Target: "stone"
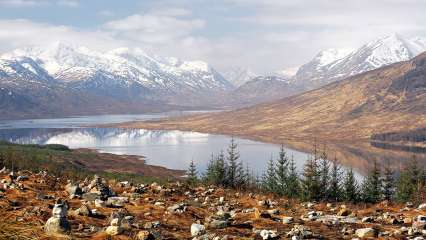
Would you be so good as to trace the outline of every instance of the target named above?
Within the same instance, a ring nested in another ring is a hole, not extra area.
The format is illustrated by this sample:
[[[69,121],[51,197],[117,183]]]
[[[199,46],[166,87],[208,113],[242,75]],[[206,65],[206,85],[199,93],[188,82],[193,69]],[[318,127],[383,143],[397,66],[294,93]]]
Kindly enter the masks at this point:
[[[199,236],[204,234],[206,230],[204,225],[199,224],[195,223],[194,222],[191,226],[190,232],[191,230],[191,236]]]
[[[128,197],[108,197],[106,205],[112,207],[124,207],[126,203],[130,202],[129,201]]]
[[[360,220],[364,223],[370,223],[374,222],[374,221],[373,217],[368,216],[361,219],[363,220]]]
[[[173,213],[182,213],[186,211],[187,205],[184,203],[179,203],[181,204],[176,204],[171,206],[167,208],[168,212]]]
[[[100,194],[96,193],[84,193],[82,196],[83,199],[87,201],[95,201],[96,199],[100,199],[101,195],[100,197]]]
[[[423,203],[419,205],[418,208],[420,210],[426,210],[426,203]]]
[[[228,225],[228,221],[224,220],[219,220],[216,219],[212,220],[212,221],[208,223],[208,227],[212,229],[219,229],[226,228]]]
[[[52,217],[48,219],[44,226],[44,229],[46,233],[50,235],[61,234],[66,234],[70,232],[71,228],[71,227],[67,219],[67,204],[61,200],[57,200],[53,208],[52,213]]]
[[[27,176],[21,175],[17,177],[16,180],[16,181],[20,182],[18,181],[26,181],[30,178]]]
[[[83,193],[81,188],[77,185],[69,183],[65,187],[65,189],[70,196],[81,196]]]
[[[95,207],[99,208],[103,207],[107,206],[106,205],[105,201],[104,201],[100,199],[95,199],[94,201]]]
[[[376,237],[377,233],[375,229],[371,228],[360,228],[362,229],[358,229],[355,231],[355,235],[361,238],[363,238]]]
[[[293,223],[294,220],[293,217],[283,217],[283,224],[288,224]]]
[[[350,210],[346,208],[342,208],[342,210],[341,208],[337,214],[339,216],[348,216],[352,213],[351,212]]]
[[[119,226],[108,226],[105,231],[106,234],[113,236],[121,234],[122,230]]]
[[[83,216],[91,216],[91,211],[89,207],[85,204],[84,203],[81,207],[76,210],[76,214]]]
[[[277,231],[273,230],[265,230],[265,229],[260,231],[260,235],[264,240],[277,238],[278,236]]]
[[[143,230],[141,232],[140,230],[136,236],[136,240],[154,240],[155,238],[150,232]]]

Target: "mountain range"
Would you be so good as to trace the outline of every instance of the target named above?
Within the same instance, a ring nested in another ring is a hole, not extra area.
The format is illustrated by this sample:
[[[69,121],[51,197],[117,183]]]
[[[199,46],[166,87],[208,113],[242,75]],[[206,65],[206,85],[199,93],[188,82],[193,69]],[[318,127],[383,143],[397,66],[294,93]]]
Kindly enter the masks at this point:
[[[152,129],[174,129],[223,134],[253,138],[259,140],[276,143],[303,142],[313,142],[315,138],[323,143],[332,143],[340,145],[346,143],[367,142],[372,135],[381,133],[407,131],[422,128],[426,125],[426,51],[411,60],[392,64],[338,81],[332,83],[317,89],[275,101],[230,111],[171,119],[125,124],[121,127]]]
[[[249,92],[250,81],[235,90],[236,95],[242,95],[238,92],[244,92],[247,97],[241,103],[251,102],[250,104],[274,100],[293,95],[320,87],[339,80],[398,62],[409,60],[426,50],[426,39],[417,37],[406,39],[397,34],[392,34],[374,40],[363,45],[357,49],[329,49],[321,51],[310,61],[300,67],[294,76],[285,75],[288,85],[282,85],[271,88],[266,81],[263,85],[257,80],[257,87]],[[279,73],[269,76],[263,76],[264,80],[273,77],[284,78]],[[254,102],[250,101],[253,94],[257,94],[257,100],[262,100]]]
[[[231,68],[221,74],[206,62],[198,61],[186,61],[171,57],[162,57],[147,53],[140,49],[119,48],[106,52],[95,51],[82,47],[73,47],[59,42],[43,47],[37,46],[18,49],[0,56],[0,118],[16,118],[38,116],[55,116],[108,113],[139,113],[149,111],[159,111],[210,108],[236,108],[279,99],[294,95],[326,85],[332,82],[340,80],[394,63],[411,59],[426,49],[426,40],[421,38],[404,39],[396,33],[367,43],[357,49],[331,49],[322,51],[309,62],[301,66],[294,76],[280,74],[282,70],[270,75],[258,75],[246,68]]]

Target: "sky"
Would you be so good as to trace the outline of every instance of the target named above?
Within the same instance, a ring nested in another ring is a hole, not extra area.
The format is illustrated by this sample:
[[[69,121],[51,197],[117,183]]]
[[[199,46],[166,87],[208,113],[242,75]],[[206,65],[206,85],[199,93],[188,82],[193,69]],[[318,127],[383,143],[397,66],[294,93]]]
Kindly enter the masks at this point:
[[[75,46],[84,46],[97,50],[104,51],[119,47],[137,47],[158,55],[177,57],[186,60],[204,60],[222,71],[234,67],[248,68],[258,73],[264,73],[297,67],[313,58],[320,50],[331,48],[356,48],[366,42],[395,32],[405,37],[426,36],[426,0],[249,0],[59,0],[0,0],[0,53],[24,46],[45,45],[59,40]]]

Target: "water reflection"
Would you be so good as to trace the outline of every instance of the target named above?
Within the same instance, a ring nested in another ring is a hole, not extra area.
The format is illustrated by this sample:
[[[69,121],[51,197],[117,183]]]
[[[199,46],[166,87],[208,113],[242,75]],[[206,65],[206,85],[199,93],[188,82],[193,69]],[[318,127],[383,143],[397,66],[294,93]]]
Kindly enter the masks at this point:
[[[201,171],[205,169],[212,153],[217,153],[222,150],[226,150],[231,138],[229,136],[206,134],[194,132],[174,131],[157,131],[138,129],[85,128],[78,128],[76,129],[9,129],[0,131],[0,138],[6,140],[17,143],[30,144],[63,144],[73,148],[91,148],[110,153],[116,154],[139,155],[146,156],[149,164],[165,166],[169,168],[180,169],[186,169],[192,159],[197,163]],[[245,164],[254,169],[260,174],[262,173],[267,161],[273,156],[277,157],[279,149],[277,145],[236,138],[241,156],[241,158]],[[307,154],[287,148],[288,155],[293,155],[296,161],[298,168],[301,169],[307,158]]]

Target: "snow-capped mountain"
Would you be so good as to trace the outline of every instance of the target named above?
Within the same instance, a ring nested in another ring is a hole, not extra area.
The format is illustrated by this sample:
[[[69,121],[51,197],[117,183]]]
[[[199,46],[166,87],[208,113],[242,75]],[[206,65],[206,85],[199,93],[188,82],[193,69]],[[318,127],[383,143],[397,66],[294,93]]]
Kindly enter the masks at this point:
[[[120,48],[107,52],[101,52],[93,51],[83,47],[72,47],[59,42],[47,47],[34,47],[19,49],[13,51],[2,55],[3,61],[21,61],[21,59],[27,59],[31,60],[58,82],[62,83],[76,89],[83,89],[97,91],[107,88],[140,88],[152,91],[161,91],[178,94],[183,92],[200,91],[219,91],[229,89],[233,86],[228,82],[217,72],[205,62],[197,61],[184,61],[174,58],[163,58],[155,56],[151,56],[139,49]],[[24,68],[36,74],[34,65],[23,65]],[[21,74],[18,68],[15,74]]]
[[[300,67],[295,77],[297,84],[305,86],[308,90],[342,79],[361,73],[394,63],[409,60],[426,50],[426,39],[419,38],[405,39],[397,34],[393,34],[375,40],[368,43],[355,50],[350,51],[346,50],[328,50],[320,52],[312,61]]]
[[[236,87],[242,86],[242,85],[256,77],[258,75],[249,69],[248,68],[238,67],[232,67],[222,72],[224,77]]]

